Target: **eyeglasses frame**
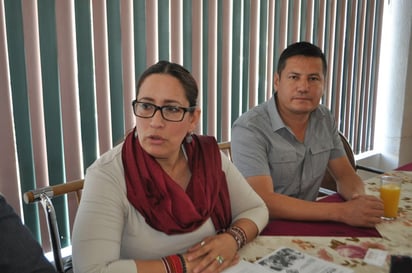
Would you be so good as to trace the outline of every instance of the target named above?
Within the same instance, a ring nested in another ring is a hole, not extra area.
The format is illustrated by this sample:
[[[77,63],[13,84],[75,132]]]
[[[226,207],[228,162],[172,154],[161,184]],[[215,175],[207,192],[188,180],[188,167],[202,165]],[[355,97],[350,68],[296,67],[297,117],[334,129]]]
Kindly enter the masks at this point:
[[[169,107],[172,105],[169,105],[159,106],[149,102],[145,102],[139,101],[136,99],[132,101],[132,106],[134,115],[141,118],[147,118],[145,119],[151,118],[155,115],[158,110],[159,110],[163,119],[170,122],[180,122],[184,119],[186,112],[193,113],[196,107],[197,106],[183,107],[177,106],[173,106],[184,111],[181,119],[179,120],[172,120],[165,118],[164,114],[163,113],[163,109],[167,107]],[[136,107],[135,107],[137,103],[144,103],[152,105],[155,109],[152,115],[147,117],[140,116],[136,114]]]

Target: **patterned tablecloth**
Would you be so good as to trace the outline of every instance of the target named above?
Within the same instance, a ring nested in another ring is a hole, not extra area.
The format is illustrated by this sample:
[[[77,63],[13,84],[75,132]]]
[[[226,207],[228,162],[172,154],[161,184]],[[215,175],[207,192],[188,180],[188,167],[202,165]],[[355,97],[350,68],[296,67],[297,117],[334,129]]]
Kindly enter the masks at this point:
[[[275,250],[282,246],[291,247],[322,259],[346,266],[351,268],[357,273],[369,272],[380,273],[389,273],[390,255],[407,255],[412,256],[412,172],[398,171],[387,172],[403,178],[399,213],[399,217],[393,221],[386,221],[376,226],[383,238],[371,238],[365,237],[361,238],[351,237],[316,237],[282,236],[260,236],[243,248],[240,252],[241,257],[245,260],[253,262]],[[369,248],[385,250],[390,254],[387,256],[386,263],[382,266],[376,266],[365,263],[363,259],[366,253]],[[379,177],[375,177],[365,181],[367,192],[378,196]]]

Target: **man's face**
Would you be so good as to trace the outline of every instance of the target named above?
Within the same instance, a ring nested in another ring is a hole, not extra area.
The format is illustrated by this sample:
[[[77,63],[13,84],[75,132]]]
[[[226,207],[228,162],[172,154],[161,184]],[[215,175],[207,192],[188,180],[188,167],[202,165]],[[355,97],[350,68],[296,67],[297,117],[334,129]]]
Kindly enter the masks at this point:
[[[289,115],[305,115],[310,113],[319,105],[324,89],[325,82],[322,62],[321,58],[298,55],[287,59],[285,68],[281,73],[281,75],[277,74],[275,75],[274,84],[275,89],[277,92],[277,100],[279,113]]]

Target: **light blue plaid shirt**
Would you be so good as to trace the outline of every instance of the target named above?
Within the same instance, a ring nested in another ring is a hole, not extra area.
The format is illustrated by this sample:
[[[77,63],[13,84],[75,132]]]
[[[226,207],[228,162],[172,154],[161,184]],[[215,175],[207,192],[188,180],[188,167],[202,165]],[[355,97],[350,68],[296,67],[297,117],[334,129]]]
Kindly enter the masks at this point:
[[[251,109],[236,120],[232,128],[232,155],[234,163],[245,177],[271,175],[275,192],[306,200],[315,200],[318,195],[319,188],[327,167],[329,160],[344,156],[346,154],[339,136],[336,123],[331,113],[325,106],[321,105],[311,113],[308,126],[306,130],[304,143],[299,142],[291,131],[284,123],[279,115],[276,105],[274,95],[271,99]]]

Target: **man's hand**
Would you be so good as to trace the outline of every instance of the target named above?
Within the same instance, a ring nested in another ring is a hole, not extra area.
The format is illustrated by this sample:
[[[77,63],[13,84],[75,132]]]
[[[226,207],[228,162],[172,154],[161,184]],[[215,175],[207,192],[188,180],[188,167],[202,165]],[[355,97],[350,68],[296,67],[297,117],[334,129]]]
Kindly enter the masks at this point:
[[[352,198],[344,203],[341,218],[342,216],[342,222],[354,226],[369,227],[373,227],[377,224],[381,222],[381,218],[384,212],[383,209],[383,204],[382,200],[374,196],[368,195],[363,195],[355,194]]]

